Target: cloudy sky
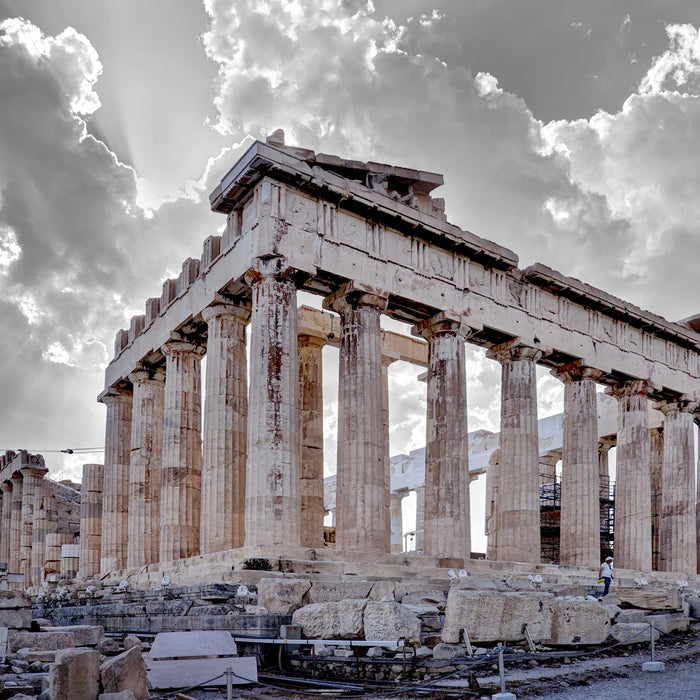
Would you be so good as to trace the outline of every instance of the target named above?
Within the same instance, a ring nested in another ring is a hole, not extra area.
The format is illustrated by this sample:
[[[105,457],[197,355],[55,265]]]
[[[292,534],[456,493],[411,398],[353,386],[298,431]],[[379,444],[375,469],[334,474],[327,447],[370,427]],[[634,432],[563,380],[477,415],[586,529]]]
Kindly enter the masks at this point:
[[[314,0],[220,0],[188,1],[0,0],[0,388],[0,447],[43,451],[56,474],[75,476],[82,461],[102,461],[99,454],[65,457],[51,450],[100,447],[104,439],[104,408],[95,402],[116,334],[189,256],[199,256],[203,239],[221,227],[222,218],[208,211],[207,195],[249,142],[282,126],[289,142],[317,150],[444,173],[448,219],[516,251],[523,267],[538,260],[676,321],[700,310],[696,292],[700,251],[700,4],[695,0],[588,0],[435,0]],[[423,390],[410,367],[392,367],[392,453],[423,445]],[[469,350],[470,428],[496,428],[498,367],[477,350]],[[561,411],[561,388],[544,371],[540,378],[540,415]],[[335,424],[331,389],[325,417],[330,428]]]

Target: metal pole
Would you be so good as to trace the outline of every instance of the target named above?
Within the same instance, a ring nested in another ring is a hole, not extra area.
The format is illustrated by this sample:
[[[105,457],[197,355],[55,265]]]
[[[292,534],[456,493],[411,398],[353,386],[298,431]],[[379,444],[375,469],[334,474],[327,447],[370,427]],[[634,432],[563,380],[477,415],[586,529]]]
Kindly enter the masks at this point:
[[[233,685],[232,668],[230,667],[226,669],[227,683],[227,700],[233,700]]]
[[[654,631],[654,627],[652,622],[650,622],[649,625],[650,629],[651,651],[651,661],[655,663],[655,650]]]
[[[504,651],[502,643],[498,643],[498,661],[500,681],[501,693],[505,693],[506,691],[505,683],[504,664],[504,659],[503,657]]]

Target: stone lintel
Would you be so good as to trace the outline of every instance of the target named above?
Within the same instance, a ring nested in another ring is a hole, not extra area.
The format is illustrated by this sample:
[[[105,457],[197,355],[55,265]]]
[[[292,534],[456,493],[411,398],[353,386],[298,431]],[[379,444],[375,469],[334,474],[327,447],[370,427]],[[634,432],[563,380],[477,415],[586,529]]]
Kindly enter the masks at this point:
[[[377,307],[382,313],[386,311],[388,303],[388,293],[378,288],[366,285],[361,285],[353,281],[349,281],[342,286],[323,300],[323,307],[340,313],[346,308]]]
[[[700,404],[700,402],[692,397],[687,395],[681,395],[655,404],[654,408],[664,414],[665,416],[674,411],[694,413]]]
[[[106,405],[112,403],[116,403],[128,401],[132,400],[132,391],[113,386],[111,386],[102,391],[97,397],[97,401]]]

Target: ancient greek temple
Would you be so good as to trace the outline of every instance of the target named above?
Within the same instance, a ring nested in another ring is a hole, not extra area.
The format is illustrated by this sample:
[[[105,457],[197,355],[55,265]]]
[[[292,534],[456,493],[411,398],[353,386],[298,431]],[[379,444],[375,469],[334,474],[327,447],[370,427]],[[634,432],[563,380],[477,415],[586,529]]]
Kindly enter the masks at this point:
[[[132,318],[129,330],[119,330],[100,399],[107,407],[100,560],[83,571],[94,574],[159,565],[161,571],[187,560],[227,563],[247,557],[312,561],[390,561],[392,556],[386,370],[397,358],[427,364],[427,423],[423,509],[423,566],[468,565],[471,551],[465,343],[479,345],[502,366],[500,453],[491,488],[493,514],[488,558],[534,564],[540,561],[539,464],[536,367],[547,366],[564,385],[562,464],[561,564],[593,568],[599,561],[598,517],[599,441],[595,388],[600,384],[617,401],[615,554],[617,567],[645,572],[652,569],[650,405],[664,414],[658,462],[662,496],[659,569],[694,577],[697,567],[697,529],[693,430],[700,389],[700,341],[695,322],[673,323],[540,264],[520,270],[516,253],[447,222],[444,201],[431,196],[444,180],[437,174],[371,162],[361,162],[287,146],[280,132],[253,144],[210,195],[211,209],[227,218],[224,234],[205,239],[201,258],[185,260],[180,277],[164,282],[161,296],[146,300],[144,314]],[[323,542],[322,347],[330,341],[339,346],[338,456],[335,548],[331,553]],[[300,321],[298,291],[320,295],[329,314]],[[412,325],[414,338],[397,339],[379,328],[382,314]],[[206,356],[206,387],[202,388],[201,361]]]

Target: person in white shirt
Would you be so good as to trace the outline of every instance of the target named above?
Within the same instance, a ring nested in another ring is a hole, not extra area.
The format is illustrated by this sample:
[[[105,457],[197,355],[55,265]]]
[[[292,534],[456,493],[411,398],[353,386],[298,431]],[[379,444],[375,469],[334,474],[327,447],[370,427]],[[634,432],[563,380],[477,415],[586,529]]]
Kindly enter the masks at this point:
[[[613,557],[607,557],[600,566],[599,579],[602,579],[604,582],[604,588],[603,597],[609,593],[610,584],[613,577],[612,573],[613,561]]]

